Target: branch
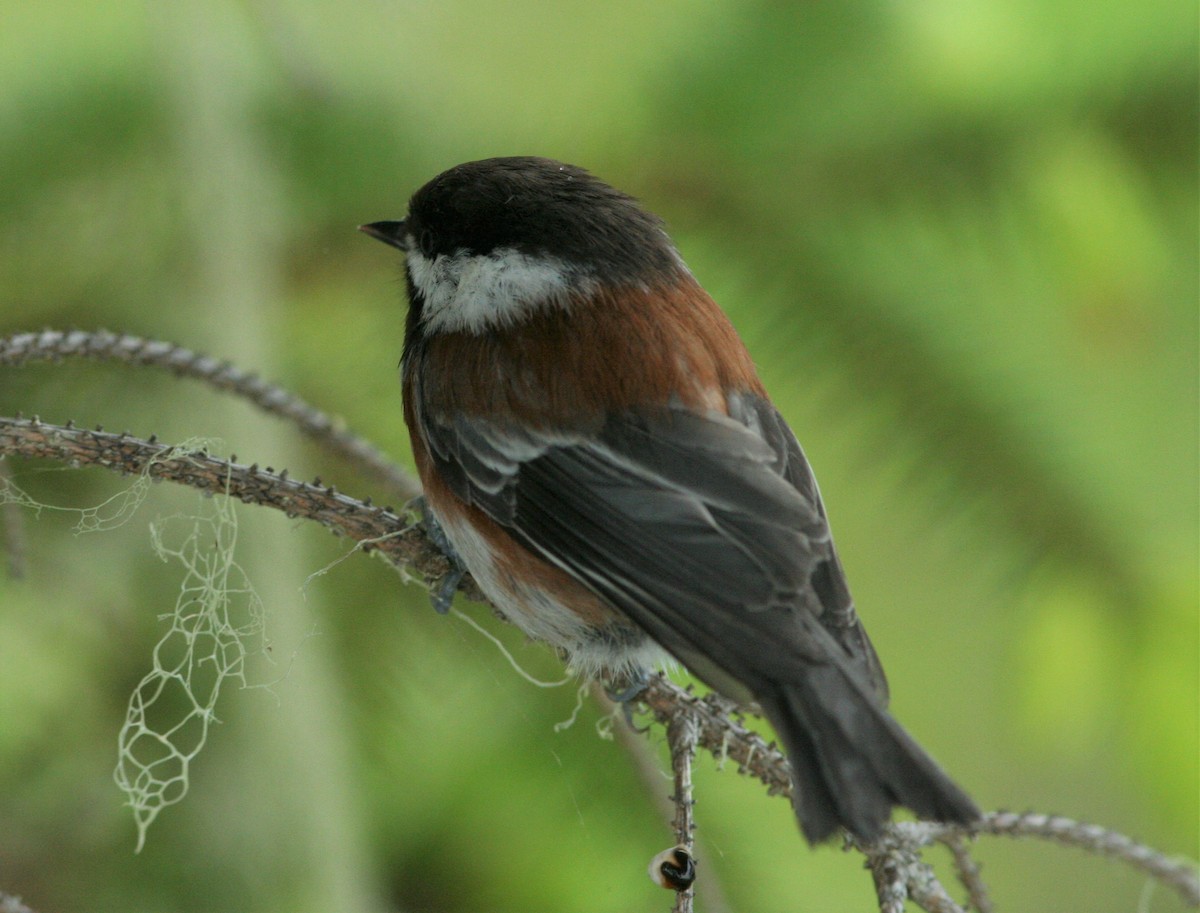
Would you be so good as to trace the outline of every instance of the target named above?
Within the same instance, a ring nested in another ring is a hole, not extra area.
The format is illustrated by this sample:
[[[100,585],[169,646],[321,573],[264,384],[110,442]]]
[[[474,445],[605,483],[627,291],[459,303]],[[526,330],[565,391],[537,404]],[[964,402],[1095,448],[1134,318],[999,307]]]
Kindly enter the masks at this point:
[[[677,842],[673,872],[675,876],[673,886],[677,892],[673,913],[694,913],[694,892],[692,887],[694,879],[694,804],[692,782],[692,764],[695,753],[697,730],[695,719],[683,714],[677,714],[671,721],[667,728],[674,783],[672,799],[675,806],[675,813],[672,824]]]
[[[930,840],[945,842],[959,836],[983,834],[1011,837],[1031,837],[1076,847],[1092,854],[1111,857],[1119,860],[1177,891],[1182,898],[1193,907],[1200,907],[1200,875],[1194,862],[1179,858],[1173,858],[1117,832],[1095,825],[1063,817],[1030,812],[1020,814],[1000,811],[987,814],[968,828],[924,822],[919,826],[928,830]]]
[[[678,807],[673,797],[662,790],[663,774],[659,760],[649,740],[642,737],[646,730],[633,724],[630,718],[631,710],[629,704],[620,706],[614,702],[600,683],[593,683],[591,691],[593,697],[614,722],[618,714],[623,714],[630,725],[614,725],[611,731],[613,737],[624,750],[634,765],[634,771],[642,782],[649,799],[660,812],[663,819],[673,826]],[[704,897],[704,907],[707,913],[731,913],[731,908],[725,897],[725,893],[717,873],[711,865],[703,865],[698,860],[706,855],[702,832],[695,840],[695,884],[692,891]],[[651,879],[660,885],[666,879],[652,870]],[[671,851],[659,854],[652,862],[652,867]]]
[[[971,855],[966,841],[960,836],[947,836],[942,842],[949,848],[953,858],[957,875],[968,893],[968,908],[981,913],[993,913],[994,908],[986,886],[982,879],[980,867]]]
[[[660,674],[652,676],[638,700],[646,705],[656,721],[668,727],[682,714],[696,729],[696,745],[708,751],[720,762],[731,759],[738,764],[738,773],[754,777],[767,786],[768,795],[793,796],[790,766],[783,752],[740,722],[738,705],[714,692],[701,697],[694,694],[691,687],[681,687]]]
[[[145,441],[128,435],[44,423],[35,417],[31,419],[0,417],[0,453],[64,462],[74,467],[101,466],[125,475],[145,473],[151,479],[165,479],[210,493],[226,494],[244,502],[283,511],[290,518],[303,517],[317,522],[337,535],[344,535],[361,543],[364,551],[378,551],[400,570],[414,572],[425,580],[438,580],[450,571],[450,564],[423,531],[390,507],[380,507],[342,494],[317,479],[310,483],[291,480],[287,473],[238,464],[234,456],[229,462],[200,451],[187,451],[158,442],[155,437]],[[476,600],[484,597],[469,578],[460,589]]]
[[[400,500],[408,501],[420,494],[420,487],[414,479],[367,441],[347,430],[342,421],[315,408],[296,395],[232,365],[168,342],[103,331],[45,331],[37,333],[22,333],[0,338],[0,365],[18,365],[41,361],[59,361],[68,358],[114,361],[137,366],[152,366],[167,370],[176,375],[196,379],[218,391],[231,393],[246,400],[264,411],[293,422],[300,431],[381,483]]]
[[[931,886],[925,879],[925,873],[911,867],[914,861],[919,862],[919,850],[938,842],[947,844],[955,855],[960,874],[973,898],[982,888],[977,869],[966,869],[960,855],[962,847],[954,847],[963,839],[983,835],[1041,839],[1079,848],[1093,854],[1115,858],[1173,889],[1192,907],[1200,906],[1200,876],[1195,863],[1185,859],[1175,859],[1115,831],[1063,817],[1034,813],[1021,814],[999,811],[985,814],[971,825],[950,825],[924,821],[895,823],[886,826],[882,837],[872,844],[864,844],[848,837],[848,844],[867,855],[869,868],[892,871],[892,885],[903,885],[905,894],[925,909],[939,913],[943,910],[958,909],[944,906],[945,899],[928,894]],[[985,891],[983,904],[976,909],[986,910],[991,906]]]
[[[910,839],[907,834],[896,825],[885,827],[883,834],[872,844],[859,844],[854,840],[849,841],[866,855],[868,868],[872,874],[881,913],[903,913],[906,901],[910,899],[928,913],[964,913],[963,909],[951,899],[936,877],[930,865],[921,859],[920,850],[923,845]]]

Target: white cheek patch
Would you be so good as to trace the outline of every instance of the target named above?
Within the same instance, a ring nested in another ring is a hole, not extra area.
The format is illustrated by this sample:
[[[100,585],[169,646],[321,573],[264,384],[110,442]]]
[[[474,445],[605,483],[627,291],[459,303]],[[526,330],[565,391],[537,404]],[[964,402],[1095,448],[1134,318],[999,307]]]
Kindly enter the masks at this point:
[[[431,260],[419,251],[409,251],[407,263],[413,282],[424,298],[423,321],[429,331],[478,333],[509,325],[544,307],[565,306],[573,284],[579,290],[578,272],[557,258],[527,255],[510,248],[502,248],[485,255],[473,255],[463,252],[452,255],[441,255]]]

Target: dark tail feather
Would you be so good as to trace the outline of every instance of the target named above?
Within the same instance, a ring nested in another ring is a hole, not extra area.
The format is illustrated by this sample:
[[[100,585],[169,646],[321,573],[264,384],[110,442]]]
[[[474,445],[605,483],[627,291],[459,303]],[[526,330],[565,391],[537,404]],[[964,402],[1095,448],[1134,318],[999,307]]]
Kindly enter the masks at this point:
[[[840,825],[865,842],[875,838],[897,804],[907,807],[923,819],[963,824],[980,818],[977,807],[861,685],[835,664],[806,668],[804,681],[768,685],[755,693],[765,714],[779,733],[792,764],[796,810],[803,833],[811,844],[829,838]]]

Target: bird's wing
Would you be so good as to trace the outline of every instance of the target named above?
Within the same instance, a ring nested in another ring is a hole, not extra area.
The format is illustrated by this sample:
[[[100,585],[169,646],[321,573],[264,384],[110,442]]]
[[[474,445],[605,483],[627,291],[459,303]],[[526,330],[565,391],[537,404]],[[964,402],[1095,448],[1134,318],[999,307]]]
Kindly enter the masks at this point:
[[[830,539],[830,557],[817,568],[811,580],[822,606],[821,621],[863,669],[880,699],[886,705],[889,696],[887,680],[875,649],[858,617],[840,560]],[[813,504],[824,520],[826,515],[814,474],[792,430],[770,402],[760,397],[734,394],[728,398],[729,414],[765,439],[779,458],[778,471],[805,500]]]
[[[731,678],[786,682],[806,664],[836,662],[882,698],[886,688],[873,651],[854,613],[812,474],[790,429],[769,402],[753,395],[730,397],[730,415],[699,414],[680,407],[611,416],[595,435],[534,432],[461,416],[442,422],[420,417],[433,460],[457,496],[481,509],[524,545],[571,574],[639,624],[664,647],[718,689]]]

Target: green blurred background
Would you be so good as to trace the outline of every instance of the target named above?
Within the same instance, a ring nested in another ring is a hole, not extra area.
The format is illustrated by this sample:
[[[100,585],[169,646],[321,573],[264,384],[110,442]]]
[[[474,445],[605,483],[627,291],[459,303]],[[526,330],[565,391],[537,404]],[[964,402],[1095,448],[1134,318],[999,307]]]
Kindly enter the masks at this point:
[[[360,222],[401,216],[410,192],[458,161],[503,154],[541,154],[585,165],[662,213],[692,269],[734,319],[816,468],[861,611],[891,675],[896,713],[985,808],[1034,809],[1095,821],[1179,854],[1198,853],[1197,28],[1193,3],[1062,0],[793,3],[704,0],[581,2],[31,2],[3,0],[0,21],[0,331],[100,327],[177,341],[279,380],[408,462],[396,374],[404,306],[397,258],[353,231]],[[568,730],[576,689],[537,690],[516,675],[496,648],[458,619],[439,617],[385,565],[356,555],[303,586],[349,547],[316,529],[242,507],[238,555],[268,606],[272,662],[254,673],[273,688],[226,692],[186,800],[162,814],[136,857],[134,824],[111,778],[118,730],[182,577],[150,551],[151,519],[203,510],[194,493],[159,487],[132,522],[104,535],[74,536],[70,514],[26,512],[26,577],[0,577],[0,887],[41,911],[665,911],[671,902],[643,873],[670,836],[625,751],[595,732],[600,711],[590,699]],[[360,497],[380,492],[274,419],[157,371],[74,362],[0,370],[0,414],[23,412],[177,440],[213,436],[241,458],[321,477]],[[697,771],[703,859],[736,911],[873,910],[859,856],[803,847],[787,805],[705,758]],[[1113,863],[1042,844],[983,839],[977,851],[1002,910],[1180,910],[1178,898]],[[18,485],[48,504],[89,507],[129,484],[104,473],[10,461]],[[476,606],[463,605],[539,677],[559,677],[560,663]]]

